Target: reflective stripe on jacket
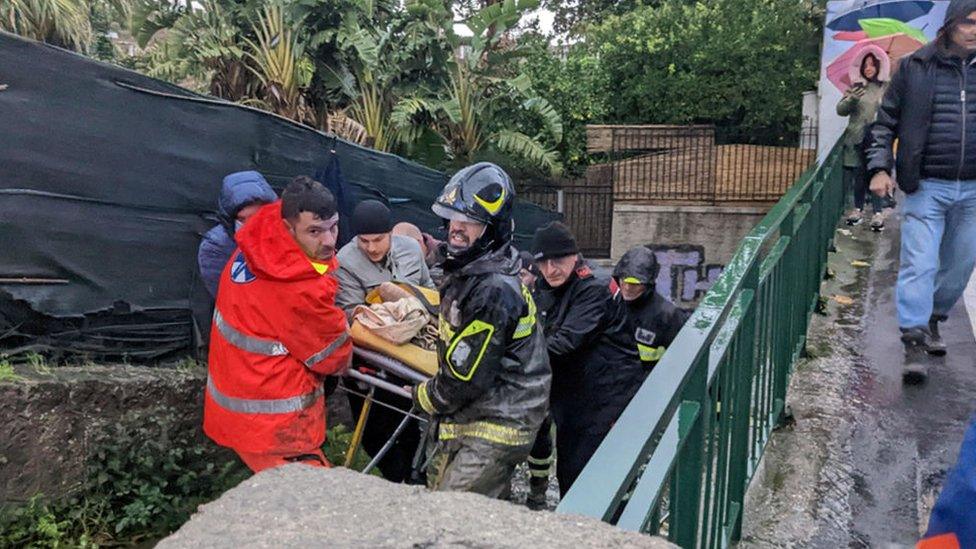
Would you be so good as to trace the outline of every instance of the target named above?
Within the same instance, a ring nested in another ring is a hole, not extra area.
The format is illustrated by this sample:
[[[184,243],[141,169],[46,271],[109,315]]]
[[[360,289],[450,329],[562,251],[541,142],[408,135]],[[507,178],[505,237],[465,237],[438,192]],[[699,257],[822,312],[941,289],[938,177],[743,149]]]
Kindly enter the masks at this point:
[[[306,453],[321,447],[325,436],[325,401],[322,384],[324,376],[339,371],[350,362],[352,348],[344,313],[333,304],[337,284],[332,274],[337,265],[335,259],[327,262],[328,272],[320,275],[286,230],[280,215],[280,203],[263,207],[237,235],[240,247],[222,273],[211,331],[209,370],[204,409],[204,431],[217,443],[243,452]]]

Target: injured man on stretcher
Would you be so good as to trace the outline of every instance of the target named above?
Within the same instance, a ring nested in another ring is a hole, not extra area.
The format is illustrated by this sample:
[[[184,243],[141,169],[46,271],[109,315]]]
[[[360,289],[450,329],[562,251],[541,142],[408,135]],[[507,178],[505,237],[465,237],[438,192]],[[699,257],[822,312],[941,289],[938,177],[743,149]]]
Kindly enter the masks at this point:
[[[384,380],[397,387],[414,384],[422,374],[410,371],[397,375],[388,368],[378,369],[365,356],[380,360],[385,356],[368,351],[385,351],[393,347],[412,356],[392,357],[413,365],[430,362],[428,377],[436,370],[436,301],[436,291],[421,292],[434,286],[419,244],[412,238],[392,234],[391,210],[379,200],[365,200],[355,207],[351,224],[356,236],[337,253],[339,268],[335,275],[340,284],[335,303],[346,312],[352,326],[352,335],[360,351],[354,359],[353,368],[370,372],[371,376]],[[368,428],[356,430],[362,433],[362,446],[370,456],[383,454],[376,465],[385,478],[394,482],[423,482],[422,473],[412,474],[414,460],[425,425],[397,410],[411,410],[411,399],[383,390],[376,391],[374,386],[346,378],[346,385],[353,417],[368,422]]]

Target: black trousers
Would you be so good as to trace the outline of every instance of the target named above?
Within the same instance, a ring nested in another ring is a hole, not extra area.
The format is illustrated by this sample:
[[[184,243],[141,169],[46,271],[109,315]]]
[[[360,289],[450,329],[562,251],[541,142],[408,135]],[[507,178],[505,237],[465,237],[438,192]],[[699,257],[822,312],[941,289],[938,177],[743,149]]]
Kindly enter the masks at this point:
[[[869,193],[869,186],[870,182],[866,172],[863,166],[857,167],[850,167],[844,166],[843,173],[845,185],[852,190],[853,195],[854,207],[859,210],[863,210],[868,197],[870,197],[873,212],[876,213],[882,211],[882,199],[873,193]]]

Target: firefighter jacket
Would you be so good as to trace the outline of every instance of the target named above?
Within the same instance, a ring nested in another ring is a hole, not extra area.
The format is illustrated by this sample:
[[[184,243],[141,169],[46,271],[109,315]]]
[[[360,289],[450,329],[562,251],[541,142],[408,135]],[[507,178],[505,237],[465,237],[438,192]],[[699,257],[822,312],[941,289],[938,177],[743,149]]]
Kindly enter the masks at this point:
[[[668,347],[675,338],[690,314],[678,308],[655,291],[653,286],[649,286],[642,296],[630,302],[625,302],[618,291],[614,298],[621,303],[626,311],[627,324],[625,329],[632,335],[639,357],[649,372],[661,358]]]
[[[237,234],[239,248],[223,271],[212,324],[208,380],[205,394],[204,432],[217,443],[242,452],[259,453],[305,453],[319,449],[324,441],[326,408],[323,390],[323,377],[348,367],[352,351],[345,315],[334,303],[337,283],[332,273],[337,267],[337,260],[313,264],[299,247],[285,227],[280,211],[280,201],[263,207]]]
[[[438,350],[439,370],[435,376],[414,389],[414,401],[425,411],[439,420],[439,436],[441,440],[469,437],[481,438],[494,443],[513,446],[531,445],[547,412],[551,374],[542,331],[537,324],[535,305],[529,290],[519,282],[519,264],[515,250],[508,244],[452,271],[448,269],[441,291]]]
[[[609,279],[595,277],[588,266],[582,264],[561,287],[553,288],[541,277],[536,284],[536,294],[546,337],[546,343],[553,372],[552,415],[559,429],[575,429],[606,433],[642,382],[647,373],[640,363],[632,332],[628,331],[625,311],[620,303],[614,300],[609,287]]]

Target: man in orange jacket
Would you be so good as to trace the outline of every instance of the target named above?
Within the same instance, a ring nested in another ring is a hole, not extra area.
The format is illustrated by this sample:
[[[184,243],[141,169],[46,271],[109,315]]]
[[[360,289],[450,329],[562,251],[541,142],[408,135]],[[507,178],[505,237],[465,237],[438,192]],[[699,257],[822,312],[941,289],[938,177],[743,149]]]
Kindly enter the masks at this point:
[[[335,247],[338,231],[338,216],[335,198],[323,185],[306,177],[298,177],[283,191],[281,200],[262,207],[236,235],[239,247],[224,270],[218,292],[212,327],[204,416],[204,432],[217,443],[233,449],[254,472],[291,462],[330,466],[321,450],[325,437],[325,401],[323,377],[342,373],[351,361],[352,346],[344,313],[333,303],[337,289]]]

